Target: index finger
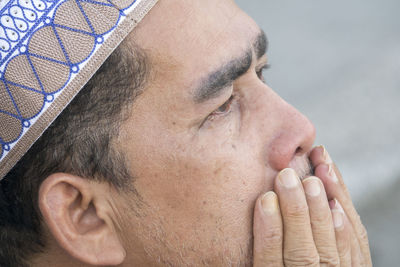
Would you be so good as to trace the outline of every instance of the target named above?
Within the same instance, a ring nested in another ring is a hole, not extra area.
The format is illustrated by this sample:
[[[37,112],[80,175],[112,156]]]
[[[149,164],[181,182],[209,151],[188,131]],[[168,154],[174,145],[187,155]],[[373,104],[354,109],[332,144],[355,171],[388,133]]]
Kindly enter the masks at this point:
[[[270,266],[283,267],[282,243],[283,239],[282,221],[277,197],[275,193],[271,191],[258,198],[254,210],[254,218],[253,233],[254,237],[253,256],[253,266],[257,267]]]
[[[319,266],[320,260],[319,256],[313,237],[311,226],[309,211],[302,185],[299,178],[293,169],[285,169],[279,173],[275,183],[275,190],[278,194],[284,228],[284,260],[285,266]]]
[[[351,197],[344,182],[341,174],[323,145],[313,149],[310,155],[311,162],[315,167],[315,175],[319,177],[324,183],[329,200],[336,198],[341,203],[344,210],[353,227],[355,234],[356,235],[367,266],[372,266],[371,257],[369,247],[367,232],[352,202]]]

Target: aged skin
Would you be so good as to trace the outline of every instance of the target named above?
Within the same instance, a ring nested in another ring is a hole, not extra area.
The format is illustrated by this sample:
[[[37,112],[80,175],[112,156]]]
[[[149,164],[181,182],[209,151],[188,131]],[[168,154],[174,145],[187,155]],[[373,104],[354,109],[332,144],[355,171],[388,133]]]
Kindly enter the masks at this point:
[[[41,187],[39,203],[49,241],[48,251],[34,261],[36,266],[72,266],[109,265],[134,266],[250,266],[253,260],[253,217],[256,201],[264,193],[275,189],[282,199],[284,189],[276,188],[276,178],[279,172],[288,167],[293,168],[302,179],[311,175],[310,155],[315,136],[315,129],[309,120],[281,98],[263,81],[262,70],[267,63],[265,36],[260,28],[230,0],[160,0],[125,42],[126,45],[137,45],[144,49],[152,64],[150,81],[147,87],[131,106],[128,119],[123,122],[115,146],[124,154],[132,176],[135,191],[118,192],[108,184],[93,182],[67,174],[58,173],[48,178]],[[314,156],[313,166],[320,165],[322,156]],[[330,198],[336,197],[338,189],[331,192]],[[260,266],[267,266],[268,262],[258,262]],[[303,246],[293,241],[294,246]],[[350,207],[349,201],[343,207]]]
[[[273,188],[273,179],[278,171],[290,165],[302,173],[307,169],[307,153],[314,141],[314,127],[306,118],[272,91],[257,74],[268,61],[264,51],[256,51],[254,46],[261,33],[260,28],[231,1],[161,1],[131,37],[150,55],[155,66],[153,82],[133,105],[130,118],[123,126],[120,138],[120,144],[130,163],[130,169],[136,178],[135,187],[146,204],[140,211],[145,217],[124,219],[124,225],[135,225],[136,236],[126,236],[130,243],[146,249],[155,261],[158,257],[176,266],[186,264],[200,265],[204,263],[219,266],[228,263],[244,263],[251,257],[252,217],[254,202],[258,195]],[[202,102],[196,101],[194,92],[210,74],[237,58],[241,63],[249,51],[253,59],[246,72],[209,100]],[[222,107],[233,96],[233,100]]]

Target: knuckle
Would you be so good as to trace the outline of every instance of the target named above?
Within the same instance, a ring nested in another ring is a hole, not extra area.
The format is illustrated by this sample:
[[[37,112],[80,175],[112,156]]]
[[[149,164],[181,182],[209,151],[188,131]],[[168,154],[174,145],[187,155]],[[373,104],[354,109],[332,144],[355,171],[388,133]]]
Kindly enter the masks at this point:
[[[358,213],[355,217],[355,221],[356,229],[355,229],[359,239],[359,241],[363,243],[363,244],[368,243],[368,235],[367,230],[363,224],[361,220],[361,218],[359,214]]]
[[[265,234],[264,238],[265,238],[267,242],[266,243],[267,245],[270,244],[269,246],[274,246],[282,244],[283,240],[283,238],[282,233],[280,228],[272,228],[265,232]]]
[[[291,267],[289,266],[320,266],[320,258],[318,254],[313,253],[309,253],[305,251],[294,251],[290,252],[284,254],[284,260],[285,266]]]
[[[338,247],[338,253],[340,258],[342,259],[346,258],[350,258],[351,256],[351,246],[348,244],[340,244],[339,242]]]
[[[359,234],[360,236],[360,241],[364,243],[368,243],[368,235],[367,230],[363,224],[360,224]]]
[[[304,259],[285,259],[285,266],[288,267],[302,266],[319,267],[320,265],[319,260],[307,258],[302,258]]]
[[[308,217],[309,215],[309,210],[308,206],[302,203],[297,203],[287,207],[285,214],[287,217],[292,218],[299,218]]]
[[[323,227],[327,227],[331,225],[332,219],[332,218],[329,213],[321,212],[314,212],[312,217],[311,220],[311,225],[319,228]]]
[[[323,266],[332,267],[336,267],[340,266],[340,261],[338,257],[332,257],[334,256],[328,257],[324,257],[320,256],[320,265]]]

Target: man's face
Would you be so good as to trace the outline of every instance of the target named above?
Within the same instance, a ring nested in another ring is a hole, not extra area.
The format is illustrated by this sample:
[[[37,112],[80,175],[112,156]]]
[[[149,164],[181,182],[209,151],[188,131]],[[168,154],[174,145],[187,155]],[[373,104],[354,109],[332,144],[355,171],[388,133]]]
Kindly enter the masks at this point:
[[[275,176],[279,170],[290,166],[305,176],[309,171],[307,155],[314,141],[315,132],[311,123],[302,115],[278,96],[261,79],[261,69],[268,63],[261,29],[230,0],[161,0],[129,38],[145,50],[152,65],[151,77],[145,91],[137,98],[132,106],[130,118],[123,123],[118,143],[125,156],[134,179],[134,186],[140,198],[139,202],[133,193],[121,196],[120,225],[125,243],[129,245],[127,260],[140,265],[170,264],[174,266],[197,265],[231,265],[248,263],[251,259],[252,237],[252,216],[255,199],[262,193],[272,189]]]

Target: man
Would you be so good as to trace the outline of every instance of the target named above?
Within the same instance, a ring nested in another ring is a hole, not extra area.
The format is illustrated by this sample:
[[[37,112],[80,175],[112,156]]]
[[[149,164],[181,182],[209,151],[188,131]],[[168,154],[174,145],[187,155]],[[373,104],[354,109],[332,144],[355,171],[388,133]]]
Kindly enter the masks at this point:
[[[266,54],[267,42],[265,33],[230,0],[161,0],[154,6],[135,10],[133,16],[126,20],[137,27],[124,38],[122,29],[114,38],[125,39],[80,92],[1,182],[1,266],[12,266],[296,266],[371,266],[367,237],[338,171],[323,147],[312,149],[315,133],[313,126],[306,118],[276,95],[264,82],[262,72],[268,63]],[[61,28],[57,15],[50,23],[68,63],[85,49],[84,37],[79,51],[69,50],[68,36],[62,37],[63,28],[77,34],[84,32],[83,24],[95,33],[97,15],[87,16],[87,25],[76,17]],[[68,10],[87,11],[87,4],[99,5],[104,2],[68,0],[60,9],[67,19]],[[6,71],[2,81],[8,95],[13,95],[13,86],[23,87],[16,81],[9,81]],[[40,56],[29,50],[28,62],[37,69],[41,68],[33,62],[36,58],[49,60],[52,55]],[[70,64],[71,72],[81,78],[85,66]],[[94,35],[98,43],[107,42],[106,36],[101,40]],[[65,90],[77,87],[71,82]],[[41,71],[35,77],[40,81]]]

